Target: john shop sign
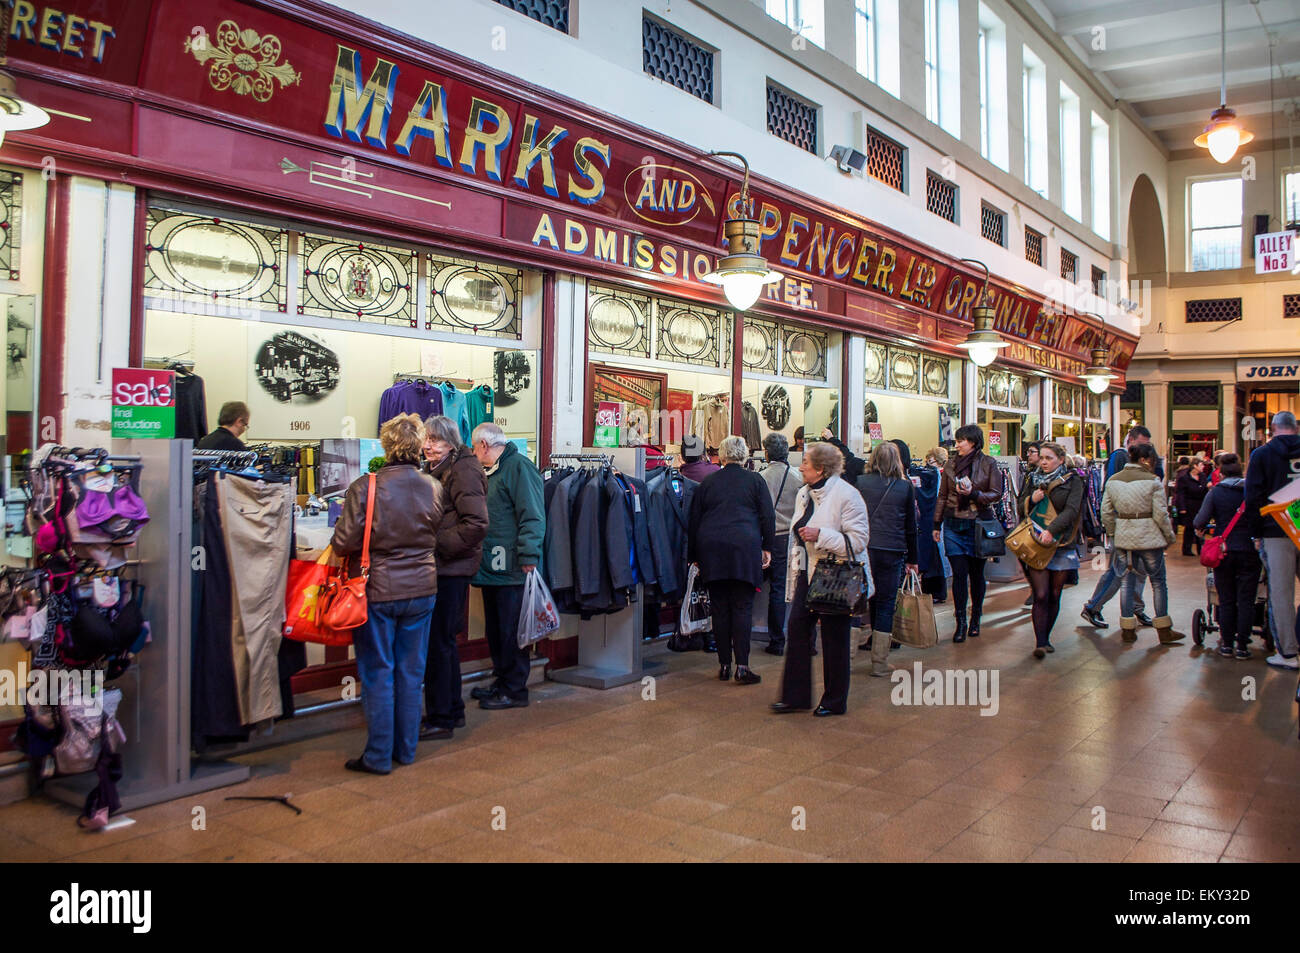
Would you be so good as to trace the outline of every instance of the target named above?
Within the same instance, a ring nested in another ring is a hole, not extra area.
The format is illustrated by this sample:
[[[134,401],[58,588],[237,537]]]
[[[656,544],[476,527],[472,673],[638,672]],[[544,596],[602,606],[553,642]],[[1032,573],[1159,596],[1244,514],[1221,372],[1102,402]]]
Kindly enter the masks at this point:
[[[111,394],[112,412],[112,438],[139,438],[170,439],[175,436],[175,373],[170,371],[130,368],[114,368]]]
[[[1237,378],[1241,381],[1274,381],[1283,382],[1288,381],[1300,384],[1300,356],[1295,357],[1263,360],[1238,361]]]

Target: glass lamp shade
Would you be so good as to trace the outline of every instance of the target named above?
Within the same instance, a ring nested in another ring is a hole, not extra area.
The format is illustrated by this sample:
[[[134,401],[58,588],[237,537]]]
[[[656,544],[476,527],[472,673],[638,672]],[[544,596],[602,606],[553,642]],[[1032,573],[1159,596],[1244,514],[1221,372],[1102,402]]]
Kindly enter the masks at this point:
[[[1212,113],[1209,123],[1195,140],[1197,146],[1208,149],[1212,157],[1221,164],[1226,163],[1232,159],[1239,147],[1253,140],[1253,133],[1242,129],[1236,117],[1235,111],[1222,105]]]
[[[24,100],[17,95],[15,79],[9,74],[0,70],[0,145],[3,145],[4,136],[7,132],[27,130],[43,126],[50,122],[49,113],[37,106]]]
[[[992,364],[997,358],[999,349],[996,345],[985,343],[973,343],[967,349],[972,363],[979,367],[986,367]]]
[[[1102,394],[1108,389],[1111,378],[1107,373],[1106,375],[1090,375],[1085,377],[1088,388],[1093,394]]]
[[[722,276],[722,287],[725,295],[734,309],[741,311],[747,310],[755,303],[760,295],[765,284],[764,275],[753,273],[732,273]]]

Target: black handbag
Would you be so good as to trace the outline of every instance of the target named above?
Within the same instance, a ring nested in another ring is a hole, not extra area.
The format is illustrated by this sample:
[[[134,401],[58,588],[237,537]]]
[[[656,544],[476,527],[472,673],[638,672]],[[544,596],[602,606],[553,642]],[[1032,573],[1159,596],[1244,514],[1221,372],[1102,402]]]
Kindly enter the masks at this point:
[[[865,566],[854,560],[852,547],[846,533],[845,541],[848,552],[847,560],[830,554],[819,560],[810,579],[806,599],[808,611],[822,614],[849,616],[864,613],[869,599],[869,589]]]
[[[991,558],[1006,555],[1006,546],[1005,542],[1006,530],[1004,525],[998,520],[994,518],[976,518],[975,523],[975,555],[980,558]]]

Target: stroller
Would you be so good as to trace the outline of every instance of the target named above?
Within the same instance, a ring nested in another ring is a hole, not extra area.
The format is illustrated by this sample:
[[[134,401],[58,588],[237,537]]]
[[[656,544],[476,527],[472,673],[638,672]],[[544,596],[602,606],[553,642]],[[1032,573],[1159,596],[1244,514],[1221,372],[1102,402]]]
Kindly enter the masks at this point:
[[[1199,647],[1203,646],[1207,634],[1211,635],[1220,631],[1219,600],[1212,569],[1206,569],[1207,602],[1205,609],[1195,609],[1192,618],[1192,637],[1195,644]],[[1256,598],[1253,631],[1262,635],[1268,654],[1275,652],[1272,634],[1267,618],[1267,571],[1262,569]]]

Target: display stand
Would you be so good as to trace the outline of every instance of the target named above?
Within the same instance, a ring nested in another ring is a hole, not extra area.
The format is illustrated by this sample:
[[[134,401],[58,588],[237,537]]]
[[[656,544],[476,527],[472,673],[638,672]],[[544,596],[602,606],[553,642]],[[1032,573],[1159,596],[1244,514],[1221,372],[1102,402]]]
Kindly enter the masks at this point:
[[[579,665],[551,672],[548,677],[553,681],[599,689],[607,689],[638,681],[646,675],[659,673],[665,666],[660,662],[647,662],[642,659],[642,639],[644,586],[637,585],[637,600],[617,613],[598,615],[586,621],[569,614],[561,615],[560,638],[575,634],[579,641]],[[608,454],[619,471],[640,481],[645,478],[645,449],[640,447],[626,448],[598,448],[583,448],[583,454]]]
[[[134,556],[139,560],[138,578],[145,588],[145,614],[151,625],[151,639],[127,674],[114,684],[124,692],[117,716],[128,738],[122,750],[123,778],[117,785],[123,812],[246,781],[251,769],[231,762],[197,762],[192,758],[190,732],[191,674],[190,620],[193,501],[192,442],[188,440],[113,440],[112,453],[139,456],[143,468],[139,491],[152,518],[142,529]],[[94,772],[47,781],[43,789],[52,796],[80,807],[98,779]]]

